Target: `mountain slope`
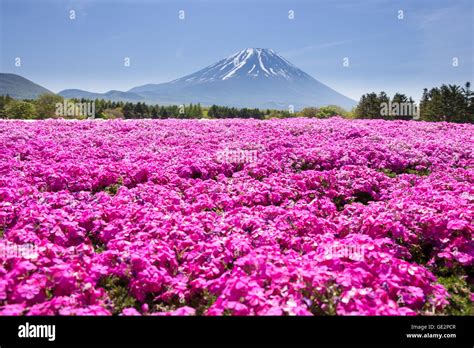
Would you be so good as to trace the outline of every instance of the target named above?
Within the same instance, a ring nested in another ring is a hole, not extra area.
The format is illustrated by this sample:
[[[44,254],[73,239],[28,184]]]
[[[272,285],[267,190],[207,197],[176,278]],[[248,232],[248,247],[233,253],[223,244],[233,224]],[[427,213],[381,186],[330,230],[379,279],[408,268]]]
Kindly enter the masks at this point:
[[[63,90],[58,94],[68,98],[100,98],[117,101],[130,101],[134,102],[143,101],[150,103],[167,104],[177,104],[200,103],[205,106],[213,104],[240,107],[287,109],[292,105],[296,110],[308,106],[319,106],[333,104],[349,109],[356,105],[355,101],[341,94],[313,78],[270,49],[247,48],[194,73],[166,83],[156,84],[151,84],[135,87],[126,92],[112,91],[105,93],[96,93],[74,89]]]
[[[7,73],[0,73],[0,95],[5,95],[7,94],[16,99],[33,99],[37,98],[41,94],[49,93],[53,94],[54,93],[45,88],[21,76],[15,74]]]
[[[178,104],[191,102],[195,103],[199,102],[206,105],[213,104],[227,105],[241,107],[256,107],[265,108],[269,107],[287,109],[291,104],[296,108],[334,104],[350,109],[355,105],[355,101],[337,92],[313,78],[270,49],[247,48],[197,72],[167,83],[157,84],[150,84],[133,88],[128,91],[142,95],[145,99]]]
[[[221,81],[234,81],[238,79],[247,78],[255,81],[259,79],[266,78],[273,80],[281,80],[292,81],[300,79],[309,80],[312,78],[270,49],[260,49],[248,48],[232,55],[195,73],[191,74],[164,84],[149,84],[142,86],[133,88],[128,91],[135,92],[145,92],[158,86],[170,84],[177,85],[197,85],[205,83]]]
[[[67,89],[57,93],[65,98],[74,98],[97,99],[104,99],[114,101],[127,101],[134,102],[143,101],[143,97],[135,93],[118,91],[116,90],[112,90],[108,92],[104,93],[98,93],[90,92],[78,89]]]

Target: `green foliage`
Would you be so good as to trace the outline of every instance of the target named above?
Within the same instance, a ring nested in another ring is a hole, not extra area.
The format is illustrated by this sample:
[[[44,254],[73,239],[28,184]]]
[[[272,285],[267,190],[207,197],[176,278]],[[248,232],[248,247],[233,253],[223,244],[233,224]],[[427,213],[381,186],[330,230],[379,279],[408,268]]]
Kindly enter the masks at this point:
[[[412,174],[420,176],[427,176],[432,172],[427,168],[419,170],[415,169],[407,168],[405,172],[405,173],[410,174]]]
[[[404,103],[414,105],[414,102],[412,98],[400,93],[396,93],[391,100],[387,94],[382,91],[378,95],[374,92],[363,95],[360,100],[353,113],[354,118],[369,119],[406,119],[404,120],[412,119],[414,115],[410,115],[408,112],[412,112],[415,110],[407,110],[401,106]],[[391,106],[396,104],[398,108],[396,115],[383,115],[383,107],[384,103],[388,110]]]
[[[151,118],[154,119],[158,119],[159,117],[159,110],[158,106],[153,106],[151,109]]]
[[[5,110],[6,106],[14,99],[9,96],[10,95],[1,95],[0,98],[0,118],[7,118],[7,116]]]
[[[92,232],[88,232],[87,234],[87,238],[89,239],[94,250],[94,252],[99,253],[100,253],[106,250],[107,249],[107,245],[103,242],[102,241],[97,233]]]
[[[37,112],[37,118],[42,119],[51,118],[56,117],[56,103],[63,103],[64,98],[58,95],[53,94],[49,93],[46,93],[41,95],[36,99],[35,104]]]
[[[349,113],[343,108],[336,105],[329,105],[316,108],[318,107],[307,107],[302,110],[297,115],[303,117],[316,118],[329,118],[335,116],[339,116],[348,117]]]
[[[306,107],[300,111],[300,115],[303,117],[313,118],[317,117],[317,115],[319,111],[319,109],[315,107]]]
[[[442,276],[438,277],[438,282],[444,286],[450,295],[449,301],[449,305],[445,308],[444,313],[448,315],[474,315],[474,307],[473,307],[470,299],[471,289],[466,281],[465,276],[461,276],[453,274],[448,276]]]
[[[327,106],[322,106],[318,111],[316,115],[317,118],[328,118],[334,116],[347,116],[347,111],[340,107],[335,105],[329,105]]]
[[[264,119],[274,119],[274,118],[278,119],[285,118],[289,118],[297,116],[297,114],[293,113],[288,112],[290,111],[284,110],[268,110],[268,108],[265,112],[261,112],[264,114]]]
[[[104,119],[114,119],[123,118],[124,115],[123,114],[122,109],[117,107],[118,108],[109,108],[105,109],[98,115],[96,117]]]
[[[128,281],[123,279],[116,276],[108,276],[101,279],[98,285],[106,290],[111,300],[113,305],[109,309],[112,313],[116,315],[121,313],[125,308],[137,306],[137,300],[129,294],[128,287]]]
[[[395,178],[397,175],[396,173],[389,169],[385,168],[381,169],[378,171],[382,172],[387,175],[387,176],[391,178]]]
[[[23,101],[13,100],[6,106],[5,111],[6,117],[12,119],[33,119],[37,116],[35,105],[29,102]]]
[[[393,170],[387,168],[383,168],[377,171],[383,172],[385,174],[389,177],[393,178],[400,174],[412,174],[420,176],[426,176],[430,175],[431,171],[427,168],[417,170],[419,169],[409,168],[410,167],[395,171],[391,171]]]
[[[116,195],[120,187],[123,186],[123,179],[120,177],[117,181],[117,183],[113,184],[110,185],[105,188],[104,191],[113,196],[114,195]]]
[[[377,94],[372,92],[364,95],[361,97],[360,101],[355,110],[355,117],[358,118],[374,119],[381,118],[380,110],[381,108],[380,106],[381,102]]]
[[[203,112],[200,104],[194,104],[196,105],[190,104],[189,107],[185,107],[185,113],[181,116],[186,116],[183,118],[191,118],[195,119],[202,118],[203,114]]]
[[[134,111],[133,109],[135,115],[138,116],[135,118],[146,118],[148,113],[148,110],[145,104],[140,102],[139,101],[136,105],[135,103]]]
[[[440,87],[432,88],[431,90],[425,89],[422,98],[420,105],[421,119],[428,121],[444,121],[461,123],[463,122],[474,123],[474,94],[470,89],[470,84],[468,81],[464,88],[456,85],[443,85]]]
[[[187,119],[192,118],[202,118],[204,114],[200,104],[191,104],[188,106],[182,106],[172,105],[168,106],[148,105],[145,103],[139,102],[135,104],[128,102],[123,104],[121,113],[125,119],[149,118],[156,119],[179,118]]]
[[[222,106],[212,105],[208,111],[208,116],[212,118],[218,118],[216,119],[227,118],[250,118],[263,119],[265,115],[264,116],[264,112],[258,109],[246,109],[248,108],[239,109],[232,107],[233,108]]]
[[[189,299],[188,304],[190,307],[195,308],[196,312],[196,315],[199,316],[203,315],[212,304],[216,301],[217,297],[211,293],[206,289],[200,291],[193,295],[193,297]]]
[[[324,290],[320,291],[315,290],[313,286],[308,283],[306,288],[303,289],[302,292],[303,297],[310,303],[309,308],[310,312],[317,316],[328,315],[332,316],[337,315],[337,299],[340,299],[342,292],[339,286],[332,281],[329,281],[324,288]]]
[[[347,203],[344,198],[343,196],[337,196],[332,199],[332,200],[338,211],[342,211]]]
[[[412,115],[404,114],[407,109],[400,109],[397,116],[382,114],[382,103],[389,104],[390,100],[385,92],[376,93],[372,92],[362,96],[357,106],[352,111],[347,111],[336,105],[323,106],[319,108],[313,107],[307,107],[297,113],[291,113],[287,110],[264,110],[213,105],[208,108],[203,108],[199,103],[180,106],[176,105],[149,105],[144,102],[135,103],[98,99],[94,101],[74,98],[69,101],[76,103],[95,102],[95,117],[106,119],[122,118],[129,119],[146,118],[159,119],[176,118],[187,119],[210,118],[249,118],[262,119],[302,117],[327,118],[338,115],[346,118],[385,119],[411,119]],[[474,94],[470,89],[470,84],[466,83],[464,88],[454,85],[443,85],[439,88],[425,89],[420,105],[421,119],[428,121],[468,122],[474,123]],[[13,100],[8,96],[0,96],[0,118],[41,118],[54,117],[56,103],[64,101],[62,97],[48,93],[40,96],[34,103],[36,112],[25,104],[18,105],[18,101]],[[412,98],[400,93],[396,93],[391,100],[391,104],[413,104]],[[7,107],[10,107],[11,114],[7,115]],[[30,101],[22,101],[30,104]]]

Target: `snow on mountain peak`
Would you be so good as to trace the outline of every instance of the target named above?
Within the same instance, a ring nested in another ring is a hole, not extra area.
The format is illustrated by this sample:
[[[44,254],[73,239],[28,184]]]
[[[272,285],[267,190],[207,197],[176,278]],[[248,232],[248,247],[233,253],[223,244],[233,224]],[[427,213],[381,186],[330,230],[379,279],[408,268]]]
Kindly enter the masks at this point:
[[[311,77],[296,67],[284,58],[271,49],[257,48],[247,48],[233,54],[226,58],[197,72],[174,81],[172,82],[193,82],[224,81],[237,78],[246,78],[259,79],[264,78],[289,80],[302,79],[311,79]]]

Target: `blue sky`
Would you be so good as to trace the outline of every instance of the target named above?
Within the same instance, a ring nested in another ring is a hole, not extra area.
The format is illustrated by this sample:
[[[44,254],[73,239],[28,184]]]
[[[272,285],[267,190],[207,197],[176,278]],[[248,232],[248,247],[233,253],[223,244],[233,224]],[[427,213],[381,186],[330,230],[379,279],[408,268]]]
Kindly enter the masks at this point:
[[[70,87],[103,93],[111,89],[126,90],[142,84],[166,82],[196,71],[246,47],[272,48],[310,75],[342,93],[357,100],[364,92],[385,90],[390,94],[399,91],[418,99],[421,95],[423,87],[433,87],[445,83],[463,84],[467,81],[474,82],[474,0],[346,0],[307,1],[259,0],[161,0],[1,0],[0,22],[0,71],[19,74],[56,92]],[[185,10],[185,20],[179,20],[179,10]],[[15,67],[15,57],[21,57],[21,67]],[[130,57],[130,67],[124,67],[124,57]],[[76,20],[69,19],[70,10],[76,11]],[[349,58],[349,67],[343,67],[343,57]],[[453,68],[453,57],[457,57],[459,65]],[[290,20],[287,13],[294,10],[294,19]],[[403,11],[404,19],[398,19],[399,10]]]

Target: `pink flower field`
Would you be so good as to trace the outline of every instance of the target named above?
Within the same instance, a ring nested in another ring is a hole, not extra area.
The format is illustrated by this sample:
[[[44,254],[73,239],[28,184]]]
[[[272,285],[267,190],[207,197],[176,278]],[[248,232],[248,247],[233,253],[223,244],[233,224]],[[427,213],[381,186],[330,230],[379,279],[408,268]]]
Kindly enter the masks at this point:
[[[0,121],[0,315],[426,315],[469,314],[472,306],[474,207],[474,125],[374,120],[349,121],[338,118],[323,120],[297,118],[280,120],[197,120],[73,121],[57,120],[35,121]]]

